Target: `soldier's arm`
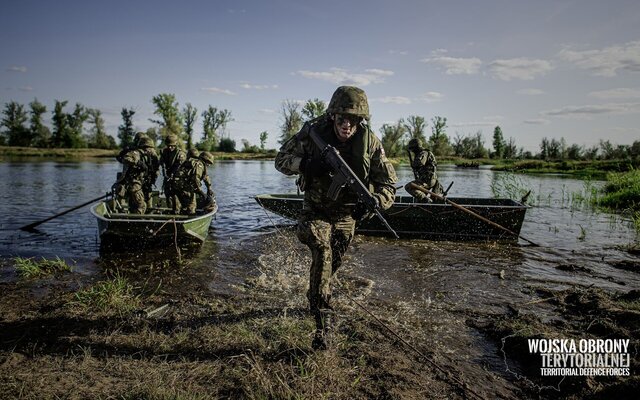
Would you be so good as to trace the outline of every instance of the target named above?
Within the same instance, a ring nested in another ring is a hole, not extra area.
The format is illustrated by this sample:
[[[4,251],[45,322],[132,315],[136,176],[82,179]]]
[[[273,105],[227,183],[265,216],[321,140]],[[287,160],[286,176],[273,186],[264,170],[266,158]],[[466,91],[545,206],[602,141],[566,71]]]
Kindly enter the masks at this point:
[[[380,142],[374,135],[370,141],[370,151],[372,155],[370,171],[370,182],[373,186],[373,195],[377,198],[381,208],[386,209],[390,208],[394,203],[396,190],[395,186],[397,182],[397,176],[393,166],[386,156],[383,148]]]
[[[283,144],[278,153],[275,160],[275,166],[277,170],[286,175],[290,175],[301,174],[300,165],[306,154],[304,144],[302,138],[309,126],[305,125],[302,130],[295,135]]]

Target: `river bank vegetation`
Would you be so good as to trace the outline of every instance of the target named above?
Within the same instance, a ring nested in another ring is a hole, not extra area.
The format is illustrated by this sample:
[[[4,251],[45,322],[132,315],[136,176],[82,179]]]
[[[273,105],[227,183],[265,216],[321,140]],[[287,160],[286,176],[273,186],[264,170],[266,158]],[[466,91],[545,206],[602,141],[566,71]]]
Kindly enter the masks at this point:
[[[598,145],[587,147],[576,144],[569,144],[562,138],[542,138],[538,153],[518,147],[513,136],[506,138],[500,126],[494,128],[489,146],[482,131],[471,134],[448,133],[447,117],[435,116],[429,122],[422,116],[412,115],[392,123],[384,123],[376,134],[380,137],[388,157],[401,164],[407,162],[406,145],[411,138],[420,139],[436,156],[441,164],[452,163],[460,165],[494,164],[494,169],[536,173],[555,172],[590,176],[599,171],[625,172],[640,165],[640,140],[629,144],[614,144],[607,140],[600,140]],[[131,145],[140,121],[133,121],[137,111],[131,107],[121,109],[122,122],[115,134],[107,132],[101,111],[78,103],[69,111],[67,101],[55,100],[51,114],[51,127],[43,122],[48,107],[35,99],[26,106],[13,101],[4,104],[0,126],[0,147],[0,156],[58,157],[71,158],[96,157],[112,157],[117,150]],[[258,145],[243,138],[234,138],[227,125],[234,120],[232,111],[209,105],[201,112],[190,103],[180,106],[174,94],[162,93],[151,98],[156,119],[149,119],[153,126],[143,131],[161,147],[165,136],[173,133],[180,138],[182,147],[217,152],[220,159],[268,158],[275,156],[275,149],[266,149],[266,143],[270,135],[267,131],[260,132]],[[300,130],[304,123],[320,116],[326,111],[327,103],[318,99],[310,99],[305,102],[285,100],[280,105],[280,130],[277,143],[282,144]]]

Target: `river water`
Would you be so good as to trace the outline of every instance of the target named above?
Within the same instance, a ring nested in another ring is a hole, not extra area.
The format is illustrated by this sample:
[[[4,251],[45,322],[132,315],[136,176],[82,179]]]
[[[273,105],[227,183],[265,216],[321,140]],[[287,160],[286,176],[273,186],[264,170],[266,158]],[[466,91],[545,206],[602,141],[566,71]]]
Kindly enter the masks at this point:
[[[640,289],[640,274],[619,267],[638,262],[625,248],[639,240],[630,221],[618,215],[593,211],[582,199],[603,184],[597,181],[587,182],[558,175],[523,176],[480,169],[459,169],[452,166],[441,166],[438,176],[445,187],[453,180],[452,197],[493,197],[494,188],[504,197],[518,198],[527,190],[533,190],[528,202],[535,205],[527,211],[521,235],[541,246],[534,247],[521,240],[518,245],[416,240],[401,240],[356,236],[342,273],[350,277],[350,288],[361,298],[366,298],[392,310],[401,329],[404,321],[417,321],[431,350],[444,355],[465,347],[468,359],[480,359],[498,369],[501,361],[486,343],[478,346],[476,334],[466,328],[460,315],[504,312],[505,305],[525,303],[533,298],[534,288],[557,289],[594,286],[613,291]],[[255,194],[295,192],[294,178],[282,175],[275,170],[272,161],[218,161],[209,168],[219,207],[207,241],[196,258],[200,266],[198,279],[204,279],[213,292],[238,293],[250,282],[255,287],[290,297],[292,306],[305,304],[306,273],[310,260],[307,250],[298,243],[290,227],[293,223],[262,210],[253,198]],[[6,260],[13,257],[60,257],[74,263],[78,271],[91,274],[99,271],[100,249],[96,222],[87,207],[40,225],[37,232],[22,232],[19,227],[52,215],[96,197],[109,190],[120,167],[116,161],[29,161],[0,162],[0,257]],[[412,179],[411,169],[400,167],[396,169],[402,185]],[[3,268],[0,281],[15,280],[15,275]],[[468,370],[467,374],[482,379],[481,371]]]

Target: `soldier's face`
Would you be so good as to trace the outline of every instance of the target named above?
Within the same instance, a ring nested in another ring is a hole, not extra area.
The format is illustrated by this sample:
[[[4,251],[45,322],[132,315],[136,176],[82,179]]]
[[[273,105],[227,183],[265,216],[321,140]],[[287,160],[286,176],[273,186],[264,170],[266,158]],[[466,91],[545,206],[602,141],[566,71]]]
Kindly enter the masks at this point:
[[[352,115],[344,114],[335,114],[333,117],[334,125],[334,129],[337,137],[340,142],[345,142],[351,138],[355,133],[357,129],[358,125],[360,121],[360,117]]]

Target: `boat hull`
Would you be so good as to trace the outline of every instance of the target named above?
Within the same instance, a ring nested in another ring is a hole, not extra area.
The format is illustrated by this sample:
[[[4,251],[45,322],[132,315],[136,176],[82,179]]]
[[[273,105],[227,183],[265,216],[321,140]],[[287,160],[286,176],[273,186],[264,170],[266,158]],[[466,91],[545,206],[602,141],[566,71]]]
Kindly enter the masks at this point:
[[[151,213],[139,215],[140,214],[116,213],[110,212],[109,203],[104,201],[91,206],[91,212],[97,219],[99,236],[103,242],[130,244],[150,244],[171,242],[188,243],[202,243],[207,239],[209,227],[216,212],[217,208],[209,212],[201,212],[194,216],[175,215],[167,213],[169,211],[160,207],[152,209]]]
[[[494,240],[517,241],[528,206],[510,199],[460,198],[450,198],[448,199],[499,225],[517,234],[510,234],[444,202],[418,203],[410,196],[397,196],[393,206],[381,214],[401,238],[416,238],[438,240]],[[256,196],[256,201],[264,208],[286,218],[297,220],[303,205],[303,196],[292,194],[267,194]],[[389,233],[380,220],[376,217],[357,223],[356,232],[361,234],[376,235],[388,235]]]

